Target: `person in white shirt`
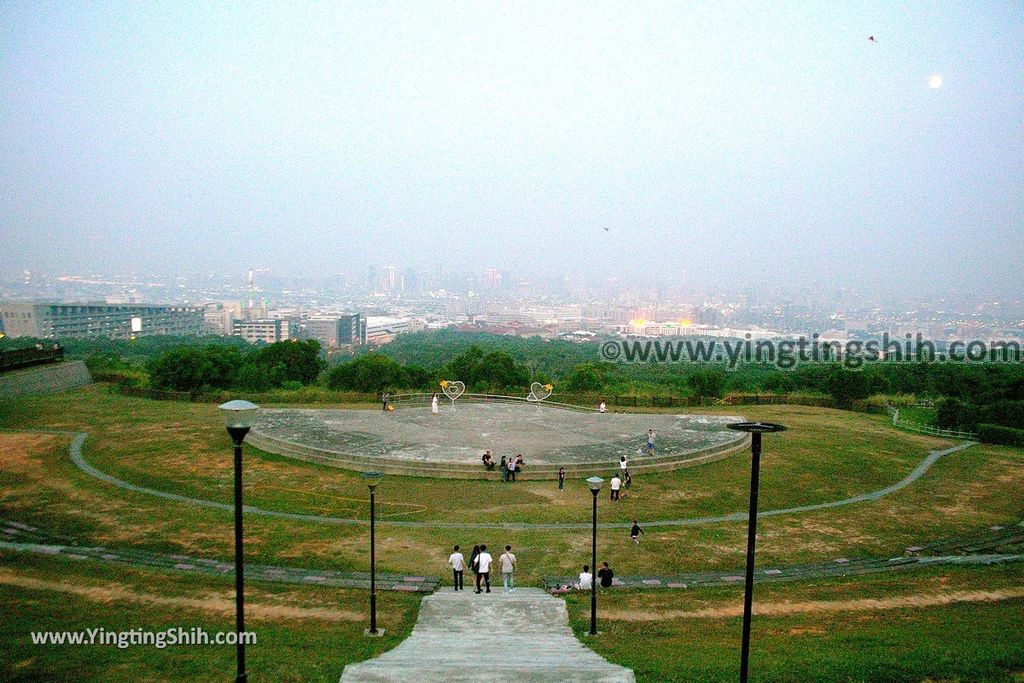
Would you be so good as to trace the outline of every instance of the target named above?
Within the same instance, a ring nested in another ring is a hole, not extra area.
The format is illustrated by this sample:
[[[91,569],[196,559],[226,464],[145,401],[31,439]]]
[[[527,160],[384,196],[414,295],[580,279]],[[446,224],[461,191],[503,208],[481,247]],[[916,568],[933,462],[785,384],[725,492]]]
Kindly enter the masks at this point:
[[[450,556],[448,562],[453,571],[453,576],[454,590],[458,591],[464,589],[463,576],[465,565],[465,559],[463,555],[460,551],[460,546],[455,544],[453,553]]]
[[[476,594],[481,593],[481,578],[485,582],[487,594],[491,592],[489,578],[489,570],[493,560],[492,556],[486,551],[486,545],[481,545],[480,549],[480,553],[477,558],[478,568],[476,578]]]
[[[602,400],[599,407],[599,412],[602,413],[606,413],[606,405],[605,401]]]
[[[621,487],[621,480],[617,474],[613,476],[610,483],[611,487],[611,500],[615,501],[619,500],[620,491]]]
[[[514,575],[516,568],[516,556],[511,553],[511,545],[505,545],[505,552],[499,558],[499,563],[502,575],[503,583],[503,590],[506,592],[514,592]]]
[[[437,415],[439,412],[439,406],[437,393],[435,392],[432,397],[431,406],[432,414]]]
[[[653,429],[649,429],[647,439],[647,450],[649,454],[653,455],[655,450],[655,439],[656,435]]]
[[[584,565],[582,571],[579,576],[577,587],[580,590],[591,590],[593,586],[593,577],[589,570],[589,565]]]

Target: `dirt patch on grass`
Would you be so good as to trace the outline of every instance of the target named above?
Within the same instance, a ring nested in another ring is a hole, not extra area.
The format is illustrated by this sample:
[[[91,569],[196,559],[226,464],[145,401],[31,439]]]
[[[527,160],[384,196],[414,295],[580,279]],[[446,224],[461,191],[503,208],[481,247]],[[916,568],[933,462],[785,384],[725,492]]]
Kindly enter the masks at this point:
[[[0,469],[7,472],[23,475],[40,474],[43,468],[41,454],[54,449],[56,445],[56,436],[51,434],[18,434],[0,433]]]
[[[193,609],[228,616],[235,614],[235,604],[232,597],[211,593],[195,598],[168,596],[137,592],[117,584],[95,585],[91,586],[38,579],[0,569],[0,584],[33,590],[42,590],[70,594],[98,603],[120,603],[124,602],[165,607]],[[257,620],[273,621],[282,619],[355,622],[364,618],[361,612],[318,607],[302,607],[246,601],[246,615]]]
[[[833,612],[857,612],[943,606],[960,603],[983,602],[994,602],[1012,599],[1024,598],[1024,586],[994,590],[956,591],[945,593],[937,593],[896,596],[885,598],[868,598],[839,601],[817,601],[766,603],[754,606],[753,613],[759,616],[784,616]],[[651,610],[605,610],[605,618],[618,621],[646,622],[677,619],[715,619],[740,617],[743,613],[742,606],[731,605],[686,611],[680,610],[659,611]]]

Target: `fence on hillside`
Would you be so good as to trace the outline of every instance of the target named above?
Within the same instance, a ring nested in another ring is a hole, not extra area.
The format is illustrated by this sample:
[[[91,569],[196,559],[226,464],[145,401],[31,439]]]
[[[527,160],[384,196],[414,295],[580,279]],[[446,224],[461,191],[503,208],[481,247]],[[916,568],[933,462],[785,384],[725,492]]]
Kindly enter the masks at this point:
[[[63,361],[64,355],[64,349],[59,345],[55,344],[51,346],[38,345],[29,348],[0,351],[0,372]]]
[[[893,426],[915,432],[936,436],[952,438],[973,440],[977,439],[977,434],[973,432],[945,429],[940,428],[922,423],[901,418],[899,408],[892,406],[886,406],[891,417]]]

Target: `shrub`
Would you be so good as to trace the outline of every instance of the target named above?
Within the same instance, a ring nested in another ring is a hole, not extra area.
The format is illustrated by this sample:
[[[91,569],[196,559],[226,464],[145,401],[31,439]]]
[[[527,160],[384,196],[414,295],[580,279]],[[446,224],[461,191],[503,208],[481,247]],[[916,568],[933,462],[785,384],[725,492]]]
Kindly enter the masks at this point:
[[[1024,429],[1020,429],[987,423],[981,423],[977,425],[977,432],[979,440],[986,443],[1016,446],[1024,446]]]

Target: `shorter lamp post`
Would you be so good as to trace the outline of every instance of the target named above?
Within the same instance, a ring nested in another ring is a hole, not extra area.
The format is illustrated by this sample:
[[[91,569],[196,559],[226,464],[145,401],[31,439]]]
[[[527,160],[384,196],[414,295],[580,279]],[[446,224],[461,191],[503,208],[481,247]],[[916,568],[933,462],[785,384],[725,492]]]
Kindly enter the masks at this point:
[[[236,633],[237,637],[236,652],[237,667],[236,674],[236,683],[244,683],[248,680],[245,667],[244,624],[244,580],[242,502],[242,448],[243,442],[251,427],[252,418],[258,408],[255,404],[242,400],[232,400],[219,406],[225,418],[226,428],[232,439],[234,450],[234,512],[235,546],[236,602]]]
[[[598,494],[602,487],[604,479],[596,476],[591,477],[586,480],[593,495],[592,518],[592,552],[591,575],[591,620],[590,635],[597,636],[596,606],[597,602],[596,594],[596,551],[597,529],[597,500]]]
[[[748,523],[748,532],[746,564],[743,626],[741,656],[740,683],[748,683],[748,664],[752,610],[753,575],[754,569],[758,498],[761,445],[761,434],[784,431],[787,427],[775,423],[741,422],[726,425],[731,429],[751,434],[752,459]]]
[[[367,634],[375,636],[379,635],[376,623],[376,602],[375,579],[375,490],[384,474],[377,472],[367,472],[362,475],[369,488],[370,498],[370,570],[371,582],[370,605],[370,624]]]

